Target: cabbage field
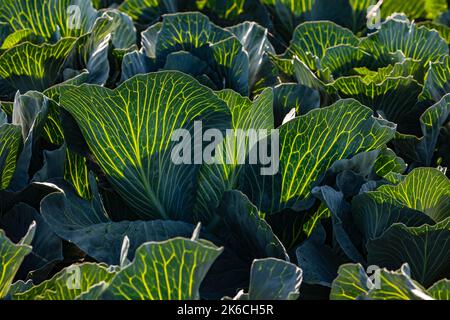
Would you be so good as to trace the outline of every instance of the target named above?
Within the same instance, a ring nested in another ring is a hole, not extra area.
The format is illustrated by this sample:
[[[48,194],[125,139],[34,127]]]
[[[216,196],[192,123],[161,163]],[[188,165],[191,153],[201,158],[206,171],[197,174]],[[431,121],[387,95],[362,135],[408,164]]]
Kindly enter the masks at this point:
[[[450,300],[450,115],[450,10],[445,0],[0,0],[0,299],[19,300]]]

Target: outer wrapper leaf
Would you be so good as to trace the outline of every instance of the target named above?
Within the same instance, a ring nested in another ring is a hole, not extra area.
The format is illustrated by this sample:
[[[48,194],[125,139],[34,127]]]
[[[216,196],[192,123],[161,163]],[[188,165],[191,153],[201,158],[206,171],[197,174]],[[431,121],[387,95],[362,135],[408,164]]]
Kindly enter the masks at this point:
[[[199,299],[199,287],[208,270],[214,261],[220,254],[222,250],[211,243],[204,241],[177,238],[162,242],[152,242],[144,244],[137,249],[134,261],[115,276],[104,295],[105,299],[132,300],[188,300]]]
[[[106,265],[91,263],[84,263],[82,264],[74,264],[62,270],[50,279],[45,281],[40,284],[27,289],[26,291],[21,291],[13,295],[13,299],[18,300],[74,300],[79,296],[87,292],[94,286],[102,282],[110,282],[115,273],[115,271],[108,269]]]
[[[318,184],[326,171],[336,160],[345,159],[360,152],[373,150],[378,148],[393,137],[394,131],[393,125],[382,120],[374,118],[371,111],[354,100],[341,100],[330,107],[314,110],[303,116],[297,118],[280,127],[279,137],[280,149],[279,172],[274,175],[261,175],[260,166],[250,166],[246,170],[242,189],[262,212],[275,213],[284,208],[294,208],[298,210],[310,207],[312,202],[311,197],[311,189]]]
[[[19,268],[24,258],[31,252],[32,248],[30,245],[34,235],[36,224],[32,223],[27,233],[18,244],[12,243],[5,235],[4,231],[0,229],[0,298],[4,298],[8,293],[10,287],[15,275]]]
[[[450,259],[450,245],[448,241],[450,234],[450,218],[433,226],[425,225],[418,227],[407,227],[402,224],[395,224],[386,231],[380,238],[370,241],[367,246],[369,264],[378,265],[392,269],[399,267],[402,263],[407,262],[411,267],[411,273],[412,277],[425,286],[429,286],[439,279],[450,277],[450,268],[448,262]]]
[[[134,77],[114,90],[86,85],[61,91],[61,105],[70,112],[77,122],[92,153],[116,190],[141,217],[182,218],[189,222],[192,210],[197,168],[192,165],[176,165],[172,162],[171,155],[174,144],[171,138],[175,129],[193,130],[195,120],[202,120],[203,128],[226,128],[230,120],[229,112],[224,102],[220,100],[208,89],[190,77],[177,72],[162,72]]]

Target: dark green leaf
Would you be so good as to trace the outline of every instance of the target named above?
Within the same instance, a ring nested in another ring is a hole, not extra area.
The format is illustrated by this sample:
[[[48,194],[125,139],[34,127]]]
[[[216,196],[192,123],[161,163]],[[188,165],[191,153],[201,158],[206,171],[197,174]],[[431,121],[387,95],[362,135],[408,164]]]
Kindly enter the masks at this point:
[[[298,298],[299,294],[300,285],[302,281],[302,270],[293,264],[285,261],[272,258],[254,260],[251,270],[250,283],[249,289],[247,294],[239,294],[233,299],[242,300],[295,300]]]
[[[431,226],[425,225],[418,227],[408,227],[403,224],[395,224],[388,229],[380,238],[369,241],[367,245],[368,255],[368,264],[377,265],[391,269],[399,268],[405,261],[410,265],[412,278],[418,281],[425,286],[429,286],[439,279],[450,277],[450,270],[448,262],[450,259],[450,244],[448,240],[450,236],[450,218]]]
[[[34,222],[36,223],[36,228],[34,237],[30,245],[33,248],[29,255],[25,258],[18,272],[18,278],[25,278],[30,271],[36,270],[49,264],[53,264],[63,259],[62,252],[62,243],[60,238],[56,236],[38,212],[34,208],[22,203],[20,203],[11,210],[5,214],[0,216],[0,227],[6,231],[6,235],[14,242],[19,242],[24,233],[26,233],[30,225]]]
[[[119,265],[122,243],[125,236],[129,237],[130,245],[128,253],[128,258],[133,260],[135,249],[145,242],[152,241],[160,241],[179,236],[191,236],[195,226],[183,222],[156,220],[152,221],[131,221],[114,222],[107,218],[98,196],[90,201],[79,198],[70,187],[59,181],[51,181],[58,182],[58,186],[64,186],[64,190],[47,196],[41,203],[41,213],[54,231],[64,239],[75,244],[88,255],[98,261],[110,264]]]
[[[133,77],[114,90],[90,85],[69,88],[62,91],[61,98],[61,105],[70,112],[77,122],[93,154],[115,189],[141,217],[185,219],[191,220],[193,202],[195,194],[196,167],[188,164],[175,165],[171,160],[171,155],[174,144],[172,136],[174,130],[180,128],[191,130],[196,120],[202,120],[204,129],[212,128],[224,129],[229,125],[230,114],[226,104],[214,95],[212,91],[202,86],[191,77],[175,72],[163,72]],[[178,116],[187,113],[182,117]]]

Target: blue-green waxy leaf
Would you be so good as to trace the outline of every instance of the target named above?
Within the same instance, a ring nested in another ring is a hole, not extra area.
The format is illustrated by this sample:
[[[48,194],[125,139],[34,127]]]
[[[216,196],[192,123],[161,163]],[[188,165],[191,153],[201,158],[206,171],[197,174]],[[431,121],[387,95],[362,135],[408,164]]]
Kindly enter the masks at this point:
[[[336,277],[338,268],[341,262],[341,260],[332,248],[325,243],[326,237],[325,231],[320,223],[318,224],[307,240],[306,240],[299,246],[297,248],[295,252],[298,264],[303,271],[303,282],[313,285],[318,285],[330,287],[332,282]]]
[[[214,212],[216,216],[209,224],[208,229],[214,231],[224,242],[225,251],[213,266],[203,284],[201,292],[207,297],[215,298],[220,293],[219,297],[226,295],[235,294],[237,288],[248,288],[249,274],[254,259],[272,257],[284,260],[289,260],[288,255],[282,243],[273,232],[271,227],[264,219],[259,211],[248,199],[245,195],[238,191],[232,190],[224,193],[221,199],[220,204]]]
[[[99,84],[105,84],[113,70],[111,70],[109,58],[109,53],[112,46],[116,51],[121,50],[125,52],[135,45],[137,36],[135,27],[130,17],[124,13],[114,9],[108,9],[97,19],[89,32],[78,39],[76,45],[76,58],[72,63],[71,67],[76,70],[85,69],[89,72],[87,81],[84,82]]]
[[[15,173],[15,178],[13,186],[15,190],[19,190],[24,187],[28,181],[28,174],[29,164],[31,160],[32,154],[26,151],[31,150],[36,144],[34,140],[38,141],[41,137],[47,141],[55,145],[61,145],[61,147],[55,150],[43,150],[43,166],[36,172],[34,172],[31,182],[44,182],[51,178],[55,178],[64,177],[74,185],[80,195],[89,197],[89,189],[87,185],[87,176],[86,159],[66,148],[60,118],[60,109],[55,101],[59,101],[60,89],[64,86],[70,84],[76,85],[86,81],[87,78],[81,75],[65,82],[52,87],[44,92],[44,94],[34,91],[30,91],[22,95],[17,94],[15,99],[12,117],[13,122],[22,127],[22,134],[25,140],[25,147],[19,159],[19,167]]]
[[[36,151],[38,147],[38,143],[41,137],[47,138],[53,136],[58,137],[59,131],[54,127],[52,122],[48,121],[50,112],[55,110],[58,107],[55,102],[49,99],[40,92],[33,91],[29,91],[22,95],[17,92],[14,101],[14,107],[12,117],[13,124],[20,125],[24,142],[23,148],[17,160],[15,170],[9,186],[10,191],[19,191],[25,188],[30,181],[29,171],[31,170],[31,166],[36,155]]]
[[[354,230],[354,225],[351,219],[350,208],[349,204],[345,201],[343,192],[339,192],[328,186],[313,188],[313,194],[321,200],[327,207],[331,213],[333,229],[333,236],[339,246],[345,254],[351,261],[363,263],[364,259],[354,243],[352,237],[352,233]]]
[[[446,94],[443,98],[424,112],[420,118],[421,128],[423,135],[417,146],[417,152],[423,164],[427,165],[431,165],[432,160],[435,153],[438,142],[438,139],[442,129],[448,123],[448,119],[450,115],[450,94]]]
[[[121,78],[121,82],[125,81],[137,74],[144,74],[150,72],[153,68],[153,62],[149,57],[142,53],[138,51],[131,51],[133,52],[126,53],[123,58],[121,67],[122,71]]]
[[[302,270],[292,263],[273,258],[267,258],[265,259],[255,259],[252,265],[248,293],[243,293],[242,291],[233,299],[238,300],[296,300],[299,295],[299,291],[302,280]]]
[[[111,10],[111,9],[107,11],[107,15],[113,18],[114,22],[117,26],[113,32],[111,37],[112,45],[117,49],[125,49],[129,48],[135,44],[137,37],[136,32],[136,28],[133,23],[130,17],[126,14],[117,10]]]
[[[421,84],[424,84],[425,76],[428,66],[423,66],[421,60],[415,60],[411,58],[405,58],[401,52],[396,52],[398,53],[391,54],[391,64],[389,64],[380,68],[383,64],[379,64],[376,62],[370,67],[374,68],[378,68],[376,72],[374,71],[370,71],[365,75],[363,71],[360,75],[364,77],[367,82],[372,81],[380,83],[389,78],[403,77],[406,78],[411,77],[415,80]],[[364,67],[362,68],[356,68],[352,70],[359,75],[359,71],[364,70],[369,70]]]
[[[113,269],[103,264],[87,263],[81,264],[74,264],[62,270],[56,274],[50,279],[43,282],[38,285],[32,286],[15,293],[12,298],[15,300],[73,300],[78,299],[78,296],[85,294],[90,291],[91,288],[102,282],[109,283],[116,273]]]
[[[318,184],[327,170],[335,161],[347,158],[358,153],[377,149],[393,138],[395,128],[393,124],[381,119],[373,118],[371,110],[354,100],[342,100],[329,107],[313,110],[307,114],[290,121],[279,128],[279,155],[278,172],[273,175],[261,175],[259,166],[249,166],[245,173],[242,189],[257,206],[260,210],[269,214],[278,212],[284,208],[293,208],[298,209],[310,207],[314,201],[311,197],[312,188]]]
[[[0,229],[0,298],[4,298],[8,293],[10,287],[15,275],[19,268],[24,258],[31,252],[32,248],[30,245],[34,236],[36,225],[33,221],[25,235],[17,244],[12,243],[6,236],[4,231]]]
[[[65,173],[64,174],[65,168],[65,158],[67,149],[65,145],[64,145],[59,148],[55,150],[51,151],[47,150],[44,150],[43,155],[43,164],[41,168],[32,176],[31,182],[45,182],[53,178],[64,177]]]
[[[383,178],[389,180],[385,177],[401,176],[406,170],[407,166],[403,159],[397,156],[390,148],[383,148],[377,150],[361,153],[349,159],[340,160],[335,162],[330,170],[330,174],[336,175],[336,185],[339,190],[344,193],[345,198],[353,197],[363,192],[370,191],[377,187],[386,183],[378,178]]]
[[[177,70],[184,73],[189,74],[195,77],[201,76],[203,74],[208,71],[208,64],[199,58],[192,54],[186,51],[177,51],[179,52],[174,52],[168,55],[164,67],[165,70]]]
[[[123,21],[120,17],[120,13],[107,11],[100,17],[96,20],[90,32],[77,39],[75,46],[75,59],[72,59],[70,66],[75,70],[86,70],[89,72],[87,82],[101,85],[105,84],[109,76],[110,68],[108,57],[109,44],[115,32],[121,32],[123,25]]]
[[[0,55],[0,77],[8,81],[14,89],[19,90],[24,93],[30,90],[35,90],[42,91],[57,83],[61,78],[61,74],[62,68],[68,57],[75,43],[76,38],[65,38],[54,44],[48,44],[36,45],[29,43],[24,43],[13,47]]]
[[[87,166],[87,159],[70,150],[66,148],[65,152],[64,169],[64,176],[65,180],[69,182],[76,190],[78,195],[84,198],[90,198],[91,194],[89,186],[89,170]]]
[[[55,34],[59,34],[62,37],[77,37],[89,31],[97,17],[97,11],[93,8],[90,0],[4,0],[0,9],[0,22],[7,23],[14,31],[28,29],[47,40],[55,39]]]
[[[41,201],[41,214],[54,231],[62,238],[75,244],[88,255],[98,261],[114,265],[119,265],[121,254],[121,249],[124,237],[128,237],[130,245],[126,257],[132,261],[136,250],[142,243],[150,241],[163,241],[177,236],[188,237],[193,234],[194,226],[183,222],[164,220],[142,221],[129,221],[113,222],[107,216],[98,195],[94,195],[93,201],[79,198],[67,184],[59,180],[50,180],[51,182],[63,187],[59,192],[52,193]]]
[[[155,59],[156,55],[156,49],[158,38],[162,28],[163,24],[162,22],[159,22],[152,25],[142,32],[141,35],[142,52],[150,58]]]
[[[448,11],[446,12],[441,14],[436,20],[437,23],[440,23],[447,26],[450,26],[450,12]]]
[[[131,300],[194,300],[200,298],[199,289],[201,283],[212,264],[221,253],[222,249],[207,241],[195,239],[175,238],[164,242],[149,242],[142,245],[136,250],[135,259],[126,267],[116,274],[104,294],[104,299]]]
[[[14,102],[14,107],[12,115],[12,122],[15,124],[20,126],[22,130],[22,136],[24,141],[33,133],[38,136],[42,135],[51,142],[51,137],[56,136],[60,133],[57,130],[55,131],[51,123],[48,123],[48,118],[51,111],[57,108],[55,103],[39,92],[33,91],[29,91],[21,95],[17,93]]]
[[[430,286],[439,279],[450,277],[450,268],[448,262],[450,259],[450,244],[448,240],[450,236],[450,217],[432,226],[428,225],[424,225],[419,227],[408,227],[403,224],[393,224],[381,237],[369,241],[367,245],[368,257],[368,264],[375,265],[392,269],[398,268],[402,263],[406,262],[411,266],[411,277],[425,286]]]
[[[23,292],[27,290],[33,286],[33,282],[31,279],[26,281],[20,280],[17,281],[12,284],[8,293],[9,296],[13,296],[17,293]]]
[[[322,203],[314,212],[309,218],[306,222],[300,220],[302,225],[302,231],[307,237],[311,236],[318,226],[322,219],[330,218],[331,214],[328,208]],[[303,233],[299,232],[297,233],[300,235]]]
[[[289,260],[286,250],[280,241],[273,232],[269,224],[263,219],[259,215],[258,209],[251,203],[245,195],[238,191],[229,191],[224,193],[220,205],[217,209],[218,214],[227,228],[230,237],[234,239],[235,252],[242,252],[241,256],[246,259],[253,258],[275,257],[280,259]]]
[[[0,108],[0,126],[7,123],[8,121],[8,117],[7,113],[4,112],[2,108]],[[1,107],[3,105],[1,104],[0,104]]]
[[[315,297],[354,300],[392,299],[411,300],[449,300],[450,185],[447,168],[450,164],[450,12],[445,0],[35,0],[0,0],[0,298],[23,300],[192,299],[281,300]]]
[[[22,139],[21,130],[20,126],[8,124],[4,124],[0,125],[0,189],[6,189],[9,185],[15,171],[17,158],[19,154],[22,143]]]
[[[268,37],[268,30],[253,22],[246,22],[241,24],[228,28],[238,39],[240,43],[241,43],[249,58],[249,73],[248,84],[253,92],[257,91],[258,92],[262,91],[263,89],[276,83],[276,80],[271,68],[266,66],[269,60],[268,53],[272,54],[276,53]]]
[[[0,214],[5,214],[16,206],[17,204],[22,203],[26,204],[34,208],[39,208],[40,202],[45,196],[55,191],[54,186],[49,184],[41,183],[31,183],[21,190],[16,192],[9,190],[0,190]]]
[[[372,178],[374,166],[380,153],[380,149],[368,152],[364,152],[356,155],[349,159],[345,159],[337,161],[333,164],[329,171],[330,178],[335,179],[336,190],[340,191],[345,198],[350,198],[361,192],[363,185]],[[320,194],[323,191],[329,191],[336,196],[330,197],[331,203],[335,203],[328,209],[344,209],[341,205],[337,205],[344,199],[327,186],[318,187],[317,190],[313,190],[316,196],[320,199],[325,200]],[[344,205],[345,209],[348,206]]]
[[[172,135],[175,129],[192,130],[196,120],[202,120],[203,129],[214,128],[222,130],[230,126],[230,113],[225,103],[214,95],[212,91],[201,85],[189,76],[176,72],[163,72],[137,76],[125,82],[115,90],[89,85],[67,88],[61,92],[61,104],[76,120],[92,153],[115,190],[121,195],[141,218],[167,218],[191,220],[195,194],[195,184],[198,167],[191,164],[176,164],[171,160],[172,150],[175,145]]]
[[[338,276],[333,283],[330,296],[330,300],[433,300],[426,290],[418,285],[410,276],[409,266],[405,263],[398,271],[389,271],[385,269],[376,268],[368,270],[369,275],[360,264],[345,264],[340,267]]]
[[[24,260],[17,274],[19,278],[26,278],[27,274],[31,271],[39,269],[45,266],[50,265],[62,260],[62,240],[55,234],[44,220],[37,210],[23,203],[19,203],[12,209],[5,214],[0,216],[0,228],[6,231],[6,234],[11,241],[15,242],[19,242],[24,233],[26,233],[29,227],[34,221],[36,225],[35,235],[31,243],[32,250],[28,256]]]
[[[288,58],[271,54],[269,54],[269,57],[272,64],[278,72],[280,76],[284,77],[293,78],[294,76],[294,72],[293,59]],[[293,57],[298,60],[299,60],[298,57]]]

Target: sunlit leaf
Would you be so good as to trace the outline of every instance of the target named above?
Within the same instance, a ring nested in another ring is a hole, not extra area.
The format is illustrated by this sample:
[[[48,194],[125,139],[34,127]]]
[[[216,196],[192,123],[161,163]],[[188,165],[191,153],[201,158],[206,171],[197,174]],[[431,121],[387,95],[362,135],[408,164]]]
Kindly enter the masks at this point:
[[[145,243],[136,250],[135,258],[132,263],[122,270],[114,277],[105,293],[105,299],[132,300],[192,300],[199,299],[199,288],[202,281],[213,262],[220,254],[222,249],[206,241],[193,239],[176,238],[163,242],[153,242]]]
[[[32,248],[30,245],[34,236],[36,224],[32,223],[27,232],[20,242],[16,244],[12,243],[6,236],[3,230],[0,229],[0,281],[0,298],[4,298],[8,293],[10,287],[15,275],[19,268],[24,258],[31,252]]]
[[[390,123],[373,117],[371,111],[354,100],[342,100],[329,107],[314,110],[287,123],[279,128],[280,154],[279,163],[275,157],[273,165],[279,171],[272,175],[262,175],[261,166],[250,166],[246,173],[246,178],[242,189],[258,207],[262,211],[268,213],[274,213],[284,208],[308,208],[311,204],[311,191],[320,181],[327,169],[337,160],[343,159],[360,152],[373,150],[378,148],[393,137],[394,129]],[[276,139],[271,143],[277,143]]]
[[[202,86],[191,77],[175,72],[163,72],[133,77],[114,90],[90,85],[69,88],[62,91],[61,98],[61,105],[70,112],[77,122],[92,153],[116,190],[141,217],[183,218],[189,221],[192,213],[197,167],[187,164],[176,165],[172,162],[171,155],[174,142],[171,138],[175,129],[182,128],[189,130],[193,129],[194,121],[201,120],[205,130],[212,127],[224,130],[230,120],[230,113],[225,103],[215,96],[212,91]]]

